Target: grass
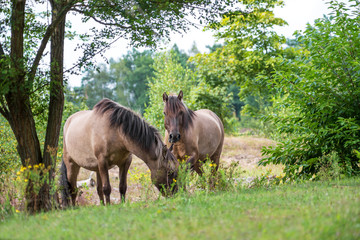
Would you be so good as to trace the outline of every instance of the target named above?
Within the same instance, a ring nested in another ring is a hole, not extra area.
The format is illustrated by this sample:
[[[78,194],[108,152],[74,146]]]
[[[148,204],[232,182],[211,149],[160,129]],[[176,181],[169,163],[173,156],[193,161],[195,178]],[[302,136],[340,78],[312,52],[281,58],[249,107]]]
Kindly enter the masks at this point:
[[[360,239],[360,178],[326,182],[308,182],[299,184],[274,186],[270,188],[240,189],[236,191],[228,192],[208,193],[199,191],[190,197],[182,195],[168,199],[161,198],[155,201],[139,202],[108,206],[109,207],[97,206],[85,207],[39,214],[35,216],[27,216],[20,213],[0,224],[1,239]]]

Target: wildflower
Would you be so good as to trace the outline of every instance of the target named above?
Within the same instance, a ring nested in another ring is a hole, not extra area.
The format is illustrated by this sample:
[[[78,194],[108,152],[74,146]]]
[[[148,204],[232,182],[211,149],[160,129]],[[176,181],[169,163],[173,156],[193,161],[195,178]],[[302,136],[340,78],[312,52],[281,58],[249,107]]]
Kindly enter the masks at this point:
[[[39,167],[39,165],[34,165],[34,169],[38,169]]]
[[[17,213],[21,212],[17,209],[15,210],[16,212]]]
[[[177,180],[176,179],[172,179],[174,180],[172,181],[176,183]]]
[[[209,166],[212,167],[214,165],[210,163]]]
[[[30,169],[33,167],[30,165],[27,167]]]
[[[28,179],[25,179],[24,182],[28,182]]]
[[[20,175],[22,173],[19,171],[18,170],[17,175]]]

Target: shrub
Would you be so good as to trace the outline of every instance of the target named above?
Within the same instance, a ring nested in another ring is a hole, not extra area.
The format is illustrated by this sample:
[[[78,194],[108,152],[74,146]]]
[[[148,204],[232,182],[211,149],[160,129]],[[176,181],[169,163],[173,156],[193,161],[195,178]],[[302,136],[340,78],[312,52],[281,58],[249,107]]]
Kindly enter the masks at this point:
[[[356,10],[360,6],[360,2],[352,0],[349,8],[343,3],[331,0],[329,8],[333,10],[329,17],[316,20],[314,26],[309,25],[304,33],[297,34],[297,41],[302,45],[295,60],[284,60],[284,70],[276,73],[272,86],[276,88],[279,94],[274,102],[273,112],[268,118],[282,135],[278,146],[263,149],[263,153],[269,156],[261,161],[261,164],[273,163],[278,164],[284,164],[287,176],[294,178],[299,176],[309,178],[323,169],[330,161],[327,156],[335,156],[342,174],[351,175],[360,173],[359,160],[356,156],[355,151],[360,149],[360,45],[358,37],[360,33],[360,16]]]

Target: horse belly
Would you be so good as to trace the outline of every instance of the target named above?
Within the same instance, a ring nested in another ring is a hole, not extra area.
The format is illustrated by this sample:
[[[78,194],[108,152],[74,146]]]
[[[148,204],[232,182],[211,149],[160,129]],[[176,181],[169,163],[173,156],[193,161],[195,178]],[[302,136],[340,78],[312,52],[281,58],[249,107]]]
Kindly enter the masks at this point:
[[[200,158],[204,158],[207,156],[212,156],[218,148],[220,144],[220,142],[221,136],[216,134],[215,134],[210,137],[211,136],[207,136],[201,139],[199,139],[199,144],[198,149]]]
[[[81,167],[91,170],[93,169],[97,169],[97,159],[92,148],[91,137],[92,130],[88,126],[88,121],[90,113],[88,110],[83,112],[79,112],[77,115],[73,115],[73,117],[69,123],[65,125],[64,138],[64,149],[66,152],[66,156],[70,158],[74,162]]]
[[[199,118],[197,122],[200,123],[196,126],[196,130],[198,135],[197,141],[198,139],[198,147],[199,157],[203,159],[207,156],[212,156],[219,147],[223,141],[224,135],[224,131],[222,125],[219,120],[215,118],[211,115],[209,115],[209,110],[202,112],[200,109],[200,113],[198,110],[197,113]]]

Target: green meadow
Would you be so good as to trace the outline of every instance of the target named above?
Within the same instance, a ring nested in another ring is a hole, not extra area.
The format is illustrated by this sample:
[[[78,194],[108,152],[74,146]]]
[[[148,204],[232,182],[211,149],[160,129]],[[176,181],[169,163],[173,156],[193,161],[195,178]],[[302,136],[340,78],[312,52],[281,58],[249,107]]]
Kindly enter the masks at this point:
[[[239,188],[233,191],[212,193],[203,191],[196,192],[191,196],[180,194],[172,198],[162,198],[152,201],[137,202],[107,206],[91,206],[74,208],[63,211],[56,211],[29,216],[19,213],[0,224],[1,239],[360,239],[360,178],[325,182],[311,182],[254,188]]]

